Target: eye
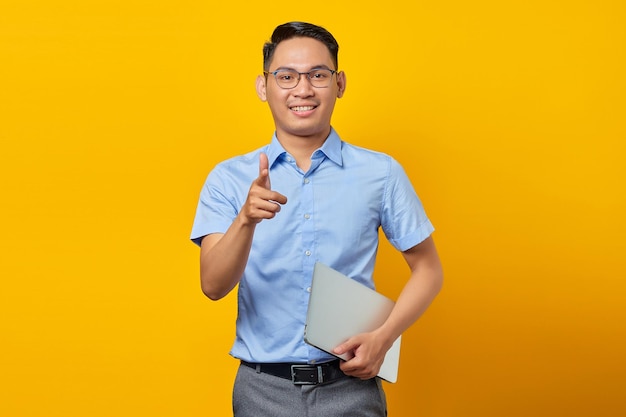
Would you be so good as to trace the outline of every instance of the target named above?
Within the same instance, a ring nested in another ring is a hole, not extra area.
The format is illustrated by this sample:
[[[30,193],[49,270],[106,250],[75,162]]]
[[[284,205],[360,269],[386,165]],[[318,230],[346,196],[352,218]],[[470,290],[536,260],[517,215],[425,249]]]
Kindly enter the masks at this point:
[[[282,72],[277,72],[275,76],[280,81],[286,81],[284,82],[292,81],[292,80],[297,77],[291,72],[287,71],[280,71]]]
[[[312,72],[311,73],[310,77],[313,79],[322,80],[327,79],[330,75],[330,71],[326,70],[316,70]]]

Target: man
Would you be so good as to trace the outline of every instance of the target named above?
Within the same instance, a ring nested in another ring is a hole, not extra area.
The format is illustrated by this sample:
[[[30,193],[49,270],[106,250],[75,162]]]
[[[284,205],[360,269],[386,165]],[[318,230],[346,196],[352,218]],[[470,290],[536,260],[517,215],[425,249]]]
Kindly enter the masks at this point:
[[[239,283],[237,333],[231,354],[242,361],[235,381],[233,403],[235,416],[266,417],[323,416],[386,416],[386,402],[378,374],[386,352],[399,335],[423,314],[442,286],[441,266],[431,235],[433,228],[402,167],[389,156],[354,146],[342,141],[330,124],[336,99],[342,97],[346,88],[346,75],[337,66],[338,44],[332,35],[322,27],[300,22],[292,22],[277,27],[264,49],[264,74],[256,79],[257,95],[270,106],[276,130],[270,144],[248,154],[230,159],[217,165],[209,175],[201,194],[191,237],[201,248],[201,283],[203,292],[214,301],[224,297]],[[352,351],[354,358],[342,362],[302,341],[314,263],[319,261],[373,288],[372,276],[377,249],[379,226],[394,246],[401,251],[410,269],[410,275],[388,320],[373,332],[356,335],[335,349],[336,354]]]

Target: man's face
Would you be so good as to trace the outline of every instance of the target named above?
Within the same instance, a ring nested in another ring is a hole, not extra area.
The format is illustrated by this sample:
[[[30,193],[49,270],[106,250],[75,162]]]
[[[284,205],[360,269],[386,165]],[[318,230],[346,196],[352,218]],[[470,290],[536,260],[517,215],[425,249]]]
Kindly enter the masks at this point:
[[[284,89],[278,86],[272,74],[267,75],[267,79],[260,76],[257,80],[257,92],[262,101],[267,101],[271,110],[279,139],[302,138],[325,139],[330,130],[330,122],[336,99],[342,96],[345,89],[345,76],[342,72],[332,76],[332,81],[329,87],[323,88],[317,88],[312,86],[306,75],[301,75],[299,83],[293,89]],[[329,51],[324,44],[317,40],[305,37],[299,37],[286,40],[278,44],[269,66],[269,72],[284,69],[294,70],[301,73],[322,68],[336,70]]]

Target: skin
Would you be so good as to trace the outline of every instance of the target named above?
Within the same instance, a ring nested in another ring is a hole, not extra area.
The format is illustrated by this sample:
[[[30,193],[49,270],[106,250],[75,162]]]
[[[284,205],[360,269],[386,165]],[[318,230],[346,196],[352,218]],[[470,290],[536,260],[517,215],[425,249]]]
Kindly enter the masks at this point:
[[[333,82],[329,88],[316,88],[311,85],[306,76],[302,75],[297,86],[292,89],[282,89],[276,83],[273,75],[257,77],[256,86],[258,98],[268,103],[275,123],[277,136],[281,144],[296,160],[299,167],[305,171],[310,167],[310,155],[322,145],[330,133],[331,125],[331,118],[337,98],[341,98],[345,92],[346,84],[345,73],[340,72],[333,76]],[[329,51],[323,43],[311,38],[298,37],[283,41],[277,46],[272,60],[269,66],[269,72],[281,69],[292,69],[302,73],[318,68],[336,70]],[[312,106],[312,110],[296,111],[297,106]]]
[[[341,354],[352,351],[354,358],[341,363],[341,368],[346,374],[367,380],[377,375],[386,353],[398,336],[421,316],[441,289],[443,278],[442,269],[432,236],[420,243],[402,254],[410,270],[410,275],[388,320],[375,331],[356,335],[336,348],[334,353]],[[271,188],[267,155],[261,154],[259,161],[259,175],[251,184],[246,201],[226,233],[208,235],[202,240],[200,265],[202,290],[212,300],[220,299],[229,293],[237,284],[246,266],[256,225],[262,221],[269,221],[280,213],[281,206],[287,203],[287,198]],[[331,129],[330,121],[336,100],[344,95],[346,84],[345,74],[341,72],[334,76],[332,85],[327,88],[313,88],[304,75],[294,89],[280,89],[271,75],[266,78],[260,75],[256,81],[256,90],[260,99],[267,102],[273,115],[278,139],[284,148],[293,156],[301,169],[308,170],[312,153],[324,143]],[[284,68],[294,69],[299,72],[307,72],[315,68],[335,69],[328,49],[319,41],[309,38],[294,38],[281,42],[277,47],[268,71]]]

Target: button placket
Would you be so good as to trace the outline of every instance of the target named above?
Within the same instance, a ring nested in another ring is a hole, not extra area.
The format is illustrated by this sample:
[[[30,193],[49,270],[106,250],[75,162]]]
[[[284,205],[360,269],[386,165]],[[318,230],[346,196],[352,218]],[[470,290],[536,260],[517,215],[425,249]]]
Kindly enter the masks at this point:
[[[311,274],[313,270],[313,266],[316,260],[315,247],[315,243],[314,239],[315,235],[314,205],[312,181],[309,177],[304,176],[301,184],[301,204],[302,210],[301,215],[302,229],[302,245],[301,249],[303,254],[303,270],[307,271],[303,277],[302,288],[307,294],[310,292],[311,280]]]

